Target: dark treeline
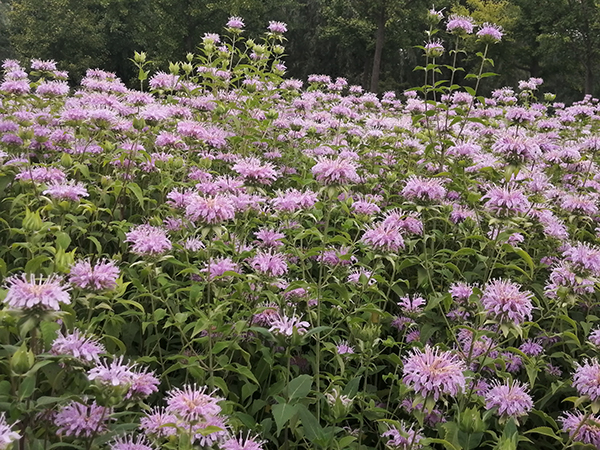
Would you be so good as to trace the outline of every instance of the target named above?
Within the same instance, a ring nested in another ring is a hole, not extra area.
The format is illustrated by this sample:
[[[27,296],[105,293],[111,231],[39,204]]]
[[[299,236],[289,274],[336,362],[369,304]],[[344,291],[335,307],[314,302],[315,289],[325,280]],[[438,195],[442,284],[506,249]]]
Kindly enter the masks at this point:
[[[220,33],[229,16],[241,16],[246,22],[246,37],[260,36],[271,19],[288,23],[286,62],[289,76],[301,79],[312,73],[346,77],[351,84],[358,84],[371,91],[401,90],[421,84],[421,73],[412,69],[422,62],[422,51],[415,47],[424,44],[426,11],[432,7],[430,0],[12,0],[4,0],[0,5],[0,57],[53,59],[77,81],[89,67],[98,67],[115,72],[125,81],[131,83],[136,74],[131,60],[134,51],[145,51],[154,63],[154,70],[167,70],[169,62],[183,60],[186,53],[195,51],[205,33]],[[600,9],[595,0],[443,0],[435,2],[436,9],[444,9],[444,13],[470,14],[480,23],[488,21],[500,24],[506,32],[505,39],[489,53],[496,63],[494,70],[501,76],[486,80],[487,89],[514,84],[521,79],[540,77],[545,80],[544,90],[554,92],[564,101],[578,100],[586,93],[598,94],[600,80],[595,75],[600,63]],[[472,51],[462,57],[462,65],[469,71],[476,63],[475,51],[480,50],[473,38],[464,45]],[[441,32],[436,37],[443,39],[447,49],[454,45],[451,36]]]

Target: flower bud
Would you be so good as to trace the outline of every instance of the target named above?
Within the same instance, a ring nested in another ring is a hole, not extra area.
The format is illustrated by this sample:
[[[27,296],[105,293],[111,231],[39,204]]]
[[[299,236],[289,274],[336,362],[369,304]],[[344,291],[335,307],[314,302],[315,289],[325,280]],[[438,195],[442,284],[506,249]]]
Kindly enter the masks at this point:
[[[26,347],[24,342],[15,353],[11,356],[10,361],[10,367],[13,373],[20,375],[24,374],[30,370],[33,366],[35,361],[35,356],[33,352]]]

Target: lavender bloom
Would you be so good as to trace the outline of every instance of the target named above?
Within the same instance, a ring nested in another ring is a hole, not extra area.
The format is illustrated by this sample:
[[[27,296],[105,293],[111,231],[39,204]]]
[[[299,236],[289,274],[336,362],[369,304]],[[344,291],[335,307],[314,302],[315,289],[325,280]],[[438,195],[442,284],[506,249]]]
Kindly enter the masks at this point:
[[[195,222],[199,220],[205,223],[212,224],[216,224],[235,218],[235,206],[233,201],[228,197],[218,194],[213,197],[202,197],[194,194],[190,199],[186,209],[186,217],[190,220]]]
[[[544,351],[543,347],[537,342],[533,340],[529,339],[522,344],[519,348],[522,352],[528,356],[532,357],[533,356],[537,356],[541,355]]]
[[[408,179],[405,186],[400,194],[410,200],[438,201],[444,198],[446,194],[446,190],[443,185],[444,181],[439,179],[431,178],[425,178],[412,175]]]
[[[439,40],[434,40],[426,43],[424,47],[425,55],[429,57],[434,58],[441,57],[445,50],[442,41],[438,39]]]
[[[595,329],[597,330],[592,331],[589,336],[588,339],[590,342],[596,346],[600,346],[600,329]]]
[[[354,349],[352,346],[351,347],[347,341],[340,341],[336,348],[338,355],[353,354],[355,353]]]
[[[287,26],[285,23],[281,22],[274,21],[270,21],[268,26],[268,30],[273,33],[282,34],[286,32],[287,32]]]
[[[273,165],[274,164],[261,162],[258,158],[251,157],[247,158],[243,158],[238,160],[231,170],[233,170],[249,181],[254,181],[258,183],[269,185],[278,178],[278,174]]]
[[[39,308],[45,310],[49,310],[60,311],[60,303],[71,304],[70,296],[68,292],[70,288],[62,284],[63,278],[54,274],[45,280],[42,276],[38,280],[34,274],[21,274],[19,275],[14,275],[6,279],[6,286],[8,292],[3,301],[11,308],[18,309],[24,309]]]
[[[411,355],[405,359],[403,371],[404,373],[403,382],[416,391],[416,393],[424,397],[432,396],[434,400],[438,400],[440,396],[447,394],[455,396],[464,390],[466,380],[463,372],[466,370],[465,364],[455,355],[448,351],[440,352],[438,348],[432,348],[426,345],[423,353],[420,349],[413,349]]]
[[[238,264],[234,263],[232,259],[227,257],[222,258],[217,258],[215,259],[211,258],[210,263],[211,264],[207,264],[205,268],[200,271],[203,272],[208,272],[209,279],[213,280],[224,275],[226,271],[227,272],[231,272],[240,273],[240,269]]]
[[[261,241],[259,245],[266,247],[271,247],[275,248],[279,247],[284,246],[284,243],[280,241],[280,240],[285,238],[285,234],[271,229],[262,228],[255,234],[258,240]]]
[[[11,444],[21,438],[20,433],[13,431],[6,421],[5,413],[3,411],[0,415],[0,450],[6,450],[11,447]]]
[[[290,317],[279,315],[275,318],[274,318],[271,324],[269,331],[286,336],[292,336],[295,329],[299,335],[303,335],[307,332],[307,328],[311,326],[309,323],[301,320],[302,317],[295,316]]]
[[[303,209],[311,209],[317,201],[317,194],[311,191],[302,192],[295,189],[289,189],[284,193],[280,193],[273,199],[271,201],[273,208],[278,211],[288,212],[292,212]]]
[[[220,446],[221,450],[263,450],[263,441],[258,440],[256,436],[252,438],[248,435],[245,439],[240,434],[239,438],[234,437],[230,437],[225,440]]]
[[[533,407],[533,402],[531,397],[527,391],[527,385],[522,384],[518,381],[506,382],[502,384],[497,380],[485,394],[486,409],[498,408],[497,413],[501,416],[518,417],[527,415]]]
[[[419,430],[414,430],[412,425],[407,429],[404,424],[400,424],[400,428],[392,427],[387,431],[382,434],[382,437],[388,437],[390,438],[386,444],[390,448],[400,450],[416,450],[422,448],[422,444],[419,442],[424,438]]]
[[[172,244],[167,235],[166,231],[161,228],[155,227],[148,224],[142,224],[133,228],[130,232],[126,233],[126,237],[125,242],[129,242],[132,243],[131,250],[134,253],[141,255],[159,255],[171,250]]]
[[[501,216],[514,215],[520,213],[525,213],[530,209],[531,205],[525,194],[521,191],[515,188],[511,188],[507,186],[501,187],[492,186],[488,191],[480,200],[488,199],[484,206],[487,209]]]
[[[94,338],[86,336],[76,328],[73,333],[64,335],[59,331],[57,337],[52,344],[50,353],[57,355],[69,356],[87,363],[99,361],[99,355],[106,352],[105,347]]]
[[[167,411],[188,422],[201,420],[205,421],[217,415],[221,412],[221,407],[217,404],[224,399],[214,396],[214,392],[210,394],[206,394],[207,386],[198,387],[195,385],[186,385],[182,388],[177,388],[173,389],[167,393]]]
[[[600,364],[596,358],[593,358],[585,362],[583,366],[576,363],[576,369],[573,375],[573,387],[575,387],[580,395],[587,395],[590,399],[593,402],[600,399]]]
[[[356,163],[348,159],[340,158],[333,159],[324,157],[317,158],[317,164],[314,165],[311,170],[316,180],[326,184],[345,184],[357,182],[361,180],[356,171],[358,167]]]
[[[400,307],[403,313],[408,315],[411,314],[418,314],[422,312],[422,306],[426,304],[426,300],[420,296],[416,296],[416,295],[411,298],[410,295],[406,295],[399,300],[401,301],[397,303]]]
[[[472,18],[467,16],[451,15],[447,21],[446,30],[451,33],[460,35],[465,34],[471,34],[474,29],[474,22]]]
[[[363,242],[377,250],[395,252],[405,247],[404,240],[400,231],[397,227],[381,223],[367,228],[361,240]]]
[[[138,436],[134,438],[133,436],[124,436],[115,439],[114,441],[109,444],[110,445],[109,450],[154,450],[154,448],[145,436]]]
[[[515,324],[520,324],[526,319],[531,320],[532,316],[531,314],[533,307],[531,301],[533,295],[529,292],[521,292],[518,284],[508,281],[499,279],[492,281],[485,286],[481,299],[481,302],[488,315],[497,320],[504,322],[511,322]]]
[[[579,410],[574,412],[567,412],[558,419],[562,422],[562,430],[568,433],[570,438],[579,443],[590,444],[597,448],[600,448],[600,416],[596,415],[592,415],[588,416]]]
[[[154,408],[140,420],[140,428],[146,432],[149,435],[156,438],[174,436],[177,432],[176,424],[180,420],[172,413],[168,412],[161,408]]]
[[[476,34],[480,41],[486,44],[494,44],[500,42],[503,36],[503,32],[502,27],[497,25],[485,22],[481,27],[477,34]]]
[[[101,290],[107,289],[111,290],[117,287],[116,281],[119,276],[119,270],[114,261],[102,260],[92,266],[89,260],[81,260],[74,264],[70,269],[69,280],[71,284],[84,289]]]
[[[270,250],[266,251],[259,250],[255,256],[251,258],[249,262],[253,269],[260,273],[262,273],[271,276],[279,276],[285,274],[288,270],[284,255],[278,253],[274,253]]]
[[[115,387],[120,386],[129,386],[133,375],[133,366],[123,363],[123,355],[109,363],[106,358],[97,365],[88,371],[88,378],[91,382],[97,380],[98,385]]]
[[[242,18],[235,16],[231,16],[233,17],[230,17],[226,25],[227,28],[230,28],[240,30],[244,28],[245,24]]]
[[[95,401],[90,405],[83,404],[72,400],[68,405],[61,408],[54,418],[54,424],[58,427],[57,434],[71,437],[84,437],[88,438],[94,436],[107,430],[107,424],[110,418],[111,409],[97,405]]]

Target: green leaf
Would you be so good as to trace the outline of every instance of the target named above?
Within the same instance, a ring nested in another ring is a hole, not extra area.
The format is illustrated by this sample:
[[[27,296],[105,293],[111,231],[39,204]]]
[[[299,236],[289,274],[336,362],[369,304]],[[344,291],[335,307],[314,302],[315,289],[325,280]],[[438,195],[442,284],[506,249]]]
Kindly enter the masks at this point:
[[[549,427],[542,426],[525,431],[524,434],[535,433],[550,437],[557,440],[561,440],[561,438],[555,434],[555,432]]]
[[[57,247],[61,248],[66,251],[68,248],[71,242],[71,238],[70,237],[67,233],[63,232],[60,232],[56,233],[56,243]]]
[[[304,374],[290,381],[287,391],[289,400],[300,398],[305,398],[310,392],[313,380],[312,376]]]
[[[299,413],[299,417],[301,421],[303,426],[304,432],[309,441],[315,442],[315,440],[322,439],[324,434],[323,429],[319,423],[316,418],[308,409],[304,404],[300,404]]]
[[[292,417],[296,415],[300,408],[300,404],[292,405],[285,403],[281,404],[277,404],[272,407],[272,412],[275,422],[277,426],[277,437],[281,432],[282,430]]]
[[[139,206],[143,209],[144,205],[144,198],[143,193],[141,189],[136,183],[132,182],[130,182],[127,186],[128,190],[134,194],[138,202]]]
[[[28,261],[26,265],[25,266],[25,272],[28,273],[34,273],[40,268],[41,264],[51,259],[48,256],[44,255],[40,255]]]

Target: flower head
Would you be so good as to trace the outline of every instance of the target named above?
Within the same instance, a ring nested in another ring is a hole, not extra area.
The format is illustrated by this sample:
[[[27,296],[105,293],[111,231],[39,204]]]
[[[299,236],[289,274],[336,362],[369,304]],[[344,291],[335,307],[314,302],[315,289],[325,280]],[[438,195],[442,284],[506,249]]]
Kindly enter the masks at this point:
[[[28,309],[37,308],[56,311],[60,310],[60,303],[71,304],[70,296],[68,292],[70,288],[62,284],[63,278],[54,274],[45,279],[43,277],[37,278],[32,274],[21,274],[19,275],[14,275],[6,279],[6,287],[9,291],[3,301],[11,308],[18,309]]]
[[[268,30],[273,33],[282,34],[286,32],[287,32],[287,26],[285,23],[276,21],[270,21],[268,26]]]
[[[146,437],[142,436],[132,437],[134,436],[124,436],[117,438],[108,445],[110,445],[109,450],[154,450],[154,448],[147,439]]]
[[[294,316],[290,317],[283,315],[279,315],[271,321],[271,327],[269,331],[273,332],[287,336],[292,336],[295,329],[300,336],[306,333],[307,329],[311,325],[307,322],[301,320],[301,317]]]
[[[50,183],[43,193],[58,200],[68,200],[77,201],[81,199],[81,197],[88,197],[89,195],[85,186],[83,183],[71,180],[65,182],[55,181]]]
[[[568,433],[572,440],[586,444],[590,444],[597,448],[600,448],[600,416],[593,414],[589,416],[580,411],[574,412],[567,412],[558,419],[562,422],[562,430]]]
[[[119,270],[114,261],[102,260],[92,266],[89,260],[80,260],[71,267],[69,277],[70,283],[81,288],[95,290],[114,289],[118,286],[116,281],[119,276]]]
[[[152,226],[148,224],[143,224],[135,227],[126,234],[125,242],[129,242],[132,243],[131,251],[140,255],[159,255],[172,249],[172,244],[165,230],[161,228]]]
[[[242,18],[235,16],[231,16],[233,17],[230,17],[226,25],[227,28],[230,28],[240,30],[244,28],[245,24]]]
[[[199,387],[195,385],[186,385],[182,388],[175,388],[167,393],[167,411],[188,422],[201,420],[205,421],[214,416],[217,416],[221,411],[221,407],[217,404],[224,399],[214,396],[214,392],[210,394],[206,394],[207,388],[206,386]]]
[[[501,383],[497,380],[485,394],[486,409],[498,408],[497,413],[501,416],[517,417],[527,415],[529,411],[533,408],[533,402],[531,397],[527,391],[527,386],[516,381]]]
[[[356,171],[358,166],[355,162],[348,159],[339,157],[335,159],[324,157],[320,157],[312,168],[311,170],[316,180],[326,184],[345,184],[358,182],[360,179]]]
[[[426,56],[433,58],[437,58],[443,55],[445,50],[443,44],[441,40],[433,40],[425,44],[424,49]]]
[[[108,422],[110,418],[111,409],[97,405],[95,401],[90,405],[73,401],[61,408],[54,418],[54,424],[58,427],[57,434],[72,437],[91,437],[99,433],[106,431]]]
[[[489,44],[494,44],[500,42],[503,36],[503,32],[502,27],[497,25],[485,22],[481,27],[479,31],[477,32],[477,36],[482,43]]]
[[[600,399],[600,364],[596,358],[587,361],[582,365],[576,364],[576,369],[573,375],[573,385],[577,390],[580,395],[587,395],[592,402]]]
[[[448,351],[444,351],[440,352],[438,348],[431,348],[428,344],[422,352],[420,349],[413,349],[412,354],[404,360],[404,374],[403,381],[420,395],[424,397],[431,396],[436,400],[441,396],[446,394],[455,395],[464,390],[466,380],[463,372],[466,370],[465,364],[455,355]]]
[[[0,450],[6,450],[10,447],[13,442],[19,440],[21,436],[18,432],[13,431],[6,421],[5,414],[3,411],[0,415]]]
[[[384,437],[388,437],[389,441],[385,444],[390,448],[400,450],[416,450],[422,448],[422,444],[419,443],[423,439],[420,430],[414,430],[412,425],[407,429],[404,424],[401,424],[399,428],[395,427],[392,427],[381,435]]]
[[[460,35],[467,34],[471,34],[474,29],[474,22],[472,18],[468,16],[451,15],[447,22],[446,29],[448,32]]]
[[[50,352],[56,355],[61,355],[73,357],[87,363],[99,361],[99,355],[106,352],[105,347],[94,338],[86,336],[76,328],[72,333],[64,335],[60,332],[52,344]]]
[[[249,435],[245,438],[240,435],[239,438],[232,436],[228,438],[221,444],[220,448],[223,450],[263,450],[263,442],[257,439],[257,437],[250,437]]]
[[[533,307],[531,301],[533,295],[529,292],[521,292],[518,284],[505,280],[498,279],[492,281],[485,286],[481,299],[481,302],[488,315],[497,320],[504,322],[512,322],[518,325],[527,319],[531,320],[531,314]]]

